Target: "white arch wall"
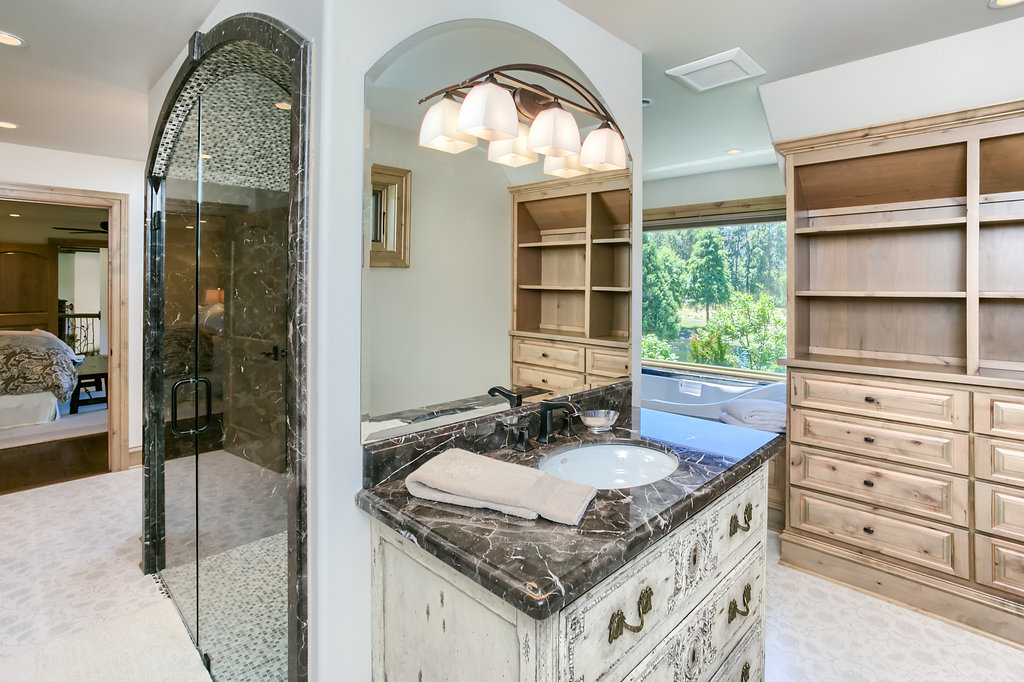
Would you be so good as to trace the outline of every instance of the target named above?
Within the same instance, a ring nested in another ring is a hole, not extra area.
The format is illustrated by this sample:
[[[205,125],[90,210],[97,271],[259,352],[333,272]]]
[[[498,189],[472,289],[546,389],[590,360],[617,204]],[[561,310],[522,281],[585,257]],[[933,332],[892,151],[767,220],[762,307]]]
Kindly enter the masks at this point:
[[[467,19],[488,19],[518,25],[560,48],[591,80],[622,129],[634,163],[633,224],[638,236],[641,223],[641,53],[555,0],[522,0],[516,3],[481,2],[477,0],[378,0],[372,3],[344,3],[333,0],[223,0],[204,22],[201,31],[232,15],[243,12],[261,12],[280,19],[314,41],[311,206],[312,247],[310,469],[310,680],[370,680],[369,524],[367,515],[355,508],[353,497],[362,484],[362,460],[359,442],[360,384],[360,249],[364,140],[364,73],[394,46],[420,31],[438,23]],[[169,84],[184,56],[184,51],[150,93],[150,132]],[[640,251],[635,249],[633,268],[633,329],[640,329]],[[634,334],[633,362],[639,368],[639,334]]]

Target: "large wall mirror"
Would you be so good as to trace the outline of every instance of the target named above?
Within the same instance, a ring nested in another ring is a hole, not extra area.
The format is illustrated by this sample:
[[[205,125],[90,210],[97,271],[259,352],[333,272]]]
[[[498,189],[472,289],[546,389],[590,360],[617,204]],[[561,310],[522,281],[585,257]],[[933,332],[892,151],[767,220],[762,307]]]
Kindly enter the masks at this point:
[[[512,203],[508,187],[553,179],[543,173],[542,162],[515,168],[488,161],[486,141],[457,155],[418,146],[420,125],[431,102],[417,104],[424,95],[503,64],[536,63],[564,72],[596,92],[582,72],[557,48],[522,28],[494,21],[470,20],[439,25],[412,36],[383,57],[364,77],[367,112],[364,194],[362,304],[362,441],[388,438],[509,408],[507,400],[487,395],[491,386],[511,387],[512,253]],[[395,268],[370,267],[374,215],[372,167],[376,165],[411,170],[409,267]],[[582,135],[598,123],[579,116]],[[538,388],[522,391],[528,400],[546,392]]]

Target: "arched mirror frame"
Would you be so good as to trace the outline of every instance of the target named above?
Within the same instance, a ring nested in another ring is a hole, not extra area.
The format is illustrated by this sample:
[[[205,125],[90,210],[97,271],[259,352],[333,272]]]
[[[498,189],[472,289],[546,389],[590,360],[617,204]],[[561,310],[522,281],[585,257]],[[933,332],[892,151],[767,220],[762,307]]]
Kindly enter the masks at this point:
[[[286,394],[286,454],[289,468],[288,553],[288,666],[290,680],[307,680],[308,563],[307,530],[307,488],[308,320],[308,194],[310,43],[289,27],[266,15],[240,14],[221,22],[207,33],[196,32],[189,41],[187,57],[175,77],[162,106],[147,161],[145,302],[144,307],[144,452],[144,571],[148,574],[161,570],[164,564],[165,520],[163,516],[164,422],[163,359],[162,355],[164,223],[167,167],[185,120],[202,93],[221,79],[242,71],[255,72],[270,79],[292,95],[288,235],[288,308]],[[287,71],[261,57],[268,52],[278,56],[288,67]]]

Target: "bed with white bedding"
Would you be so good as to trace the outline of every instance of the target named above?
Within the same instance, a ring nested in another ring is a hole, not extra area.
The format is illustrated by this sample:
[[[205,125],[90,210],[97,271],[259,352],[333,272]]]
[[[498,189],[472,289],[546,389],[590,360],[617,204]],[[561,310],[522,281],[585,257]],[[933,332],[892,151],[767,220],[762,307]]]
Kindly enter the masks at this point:
[[[59,416],[58,403],[70,400],[78,381],[77,366],[84,358],[51,333],[37,329],[32,331],[12,331],[0,330],[0,428],[8,428],[56,420]]]

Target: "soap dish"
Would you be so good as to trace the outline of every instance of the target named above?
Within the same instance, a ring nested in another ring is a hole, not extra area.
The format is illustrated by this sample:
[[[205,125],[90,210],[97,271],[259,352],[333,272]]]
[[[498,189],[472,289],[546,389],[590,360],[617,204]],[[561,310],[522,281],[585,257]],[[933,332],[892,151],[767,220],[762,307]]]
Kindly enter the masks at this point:
[[[603,433],[611,430],[612,426],[618,418],[619,412],[612,410],[590,410],[581,412],[580,418],[583,424],[593,433]]]

